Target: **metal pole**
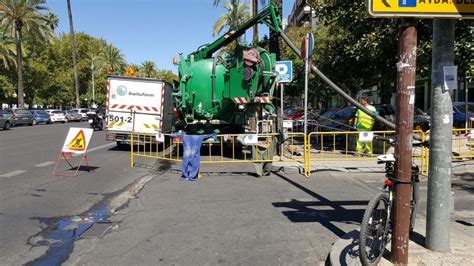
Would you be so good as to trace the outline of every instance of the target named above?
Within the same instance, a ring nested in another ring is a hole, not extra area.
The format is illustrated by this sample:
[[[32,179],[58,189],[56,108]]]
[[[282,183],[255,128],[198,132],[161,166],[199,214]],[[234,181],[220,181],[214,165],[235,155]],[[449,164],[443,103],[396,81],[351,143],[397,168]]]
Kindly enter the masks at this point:
[[[406,265],[408,261],[409,230],[410,220],[411,177],[412,161],[413,118],[414,116],[415,91],[416,67],[417,31],[413,20],[402,20],[401,27],[401,33],[399,36],[399,47],[397,67],[398,72],[397,87],[396,139],[395,157],[396,159],[396,172],[395,177],[403,182],[395,182],[395,191],[393,215],[393,220],[392,255],[391,259],[394,264]]]
[[[464,77],[465,96],[465,114],[466,120],[465,124],[466,134],[468,133],[467,130],[469,127],[469,120],[468,103],[468,92],[467,79],[468,78]]]
[[[307,136],[308,132],[307,133],[308,113],[308,77],[309,59],[307,56],[305,59],[305,81],[304,100],[304,135]]]
[[[451,163],[452,141],[452,124],[453,112],[450,92],[445,88],[444,83],[443,66],[452,66],[454,63],[454,37],[455,23],[454,19],[434,19],[433,22],[432,79],[432,93],[431,124],[429,165],[426,236],[426,245],[429,250],[440,252],[449,252],[450,248],[450,238],[449,236],[451,204]]]
[[[93,58],[91,64],[92,80],[92,94],[93,104],[95,107],[95,88],[94,73],[94,63]]]
[[[280,124],[280,131],[282,135],[284,131],[283,125],[284,107],[284,103],[283,99],[284,95],[284,82],[280,83],[280,120],[279,118]],[[284,150],[283,135],[281,138],[282,141],[280,147],[280,161],[281,161],[284,154]]]

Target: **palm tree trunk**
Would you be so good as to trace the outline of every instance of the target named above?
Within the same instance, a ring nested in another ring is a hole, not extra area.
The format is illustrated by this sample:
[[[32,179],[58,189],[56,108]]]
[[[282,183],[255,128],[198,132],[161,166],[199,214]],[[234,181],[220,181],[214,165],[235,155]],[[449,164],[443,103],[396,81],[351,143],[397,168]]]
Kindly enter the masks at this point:
[[[69,18],[70,30],[71,37],[72,53],[73,66],[74,76],[75,89],[76,103],[76,108],[80,108],[79,89],[79,85],[77,68],[76,59],[76,47],[74,30],[73,26],[73,22],[71,6],[70,0],[67,0],[68,14]]]
[[[18,108],[24,108],[24,87],[23,72],[22,53],[22,49],[21,44],[22,40],[21,27],[19,29],[16,25],[15,28],[15,32],[16,50],[17,54],[16,58],[17,66],[17,73],[18,79],[17,83],[18,89],[17,93],[18,101]]]
[[[252,4],[252,17],[256,17],[258,13],[258,1],[260,0],[251,0]],[[258,41],[258,24],[255,24],[253,27],[253,44],[256,45]]]

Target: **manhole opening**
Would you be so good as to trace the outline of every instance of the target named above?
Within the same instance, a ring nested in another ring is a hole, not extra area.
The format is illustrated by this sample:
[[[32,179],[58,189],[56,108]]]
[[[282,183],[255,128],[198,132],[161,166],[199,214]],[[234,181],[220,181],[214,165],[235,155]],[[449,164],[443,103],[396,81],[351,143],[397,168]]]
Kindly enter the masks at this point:
[[[97,222],[99,223],[95,223],[86,230],[80,237],[81,238],[89,238],[102,237],[112,229],[112,227],[116,224],[109,222]]]

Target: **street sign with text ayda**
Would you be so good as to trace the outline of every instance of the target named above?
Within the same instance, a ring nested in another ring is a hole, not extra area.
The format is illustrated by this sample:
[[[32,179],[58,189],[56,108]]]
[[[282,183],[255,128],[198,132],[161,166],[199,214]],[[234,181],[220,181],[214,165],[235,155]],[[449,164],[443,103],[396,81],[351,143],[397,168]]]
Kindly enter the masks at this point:
[[[413,17],[436,18],[455,18],[474,19],[474,0],[368,0],[368,7],[370,15],[377,17]]]

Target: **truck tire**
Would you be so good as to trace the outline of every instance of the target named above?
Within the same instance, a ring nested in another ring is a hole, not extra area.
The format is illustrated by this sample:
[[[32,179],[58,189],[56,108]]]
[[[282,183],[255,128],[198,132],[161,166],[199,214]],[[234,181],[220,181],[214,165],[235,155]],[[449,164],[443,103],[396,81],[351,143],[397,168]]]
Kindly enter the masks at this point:
[[[119,142],[115,142],[117,143],[117,147],[119,150],[123,150],[130,149],[130,145],[125,143]]]

